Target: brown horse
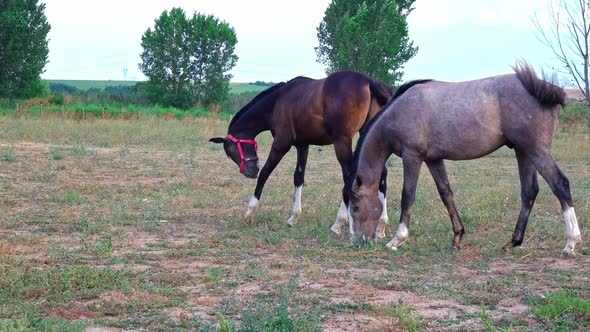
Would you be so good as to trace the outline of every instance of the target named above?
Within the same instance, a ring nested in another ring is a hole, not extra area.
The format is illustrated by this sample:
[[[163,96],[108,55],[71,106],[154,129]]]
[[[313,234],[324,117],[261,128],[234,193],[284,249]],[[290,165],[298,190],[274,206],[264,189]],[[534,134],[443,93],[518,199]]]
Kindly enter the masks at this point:
[[[454,234],[450,249],[459,249],[464,227],[455,207],[443,160],[463,160],[480,158],[505,145],[515,150],[521,185],[521,209],[511,241],[502,247],[506,250],[522,244],[530,212],[538,192],[537,171],[545,179],[560,202],[564,217],[567,241],[560,257],[564,258],[574,254],[575,247],[582,239],[573,205],[568,179],[559,168],[550,153],[552,138],[557,126],[558,114],[562,108],[565,96],[563,89],[537,77],[533,69],[525,63],[514,66],[516,74],[496,76],[474,81],[452,83],[427,80],[407,82],[370,124],[357,145],[351,178],[346,183],[351,197],[349,206],[351,233],[359,233],[361,239],[373,238],[376,230],[383,227],[379,221],[382,207],[377,192],[382,167],[392,152],[403,159],[403,183],[400,222],[396,235],[386,246],[394,251],[408,239],[410,217],[421,165],[425,162],[435,182],[441,198],[449,213]]]
[[[262,92],[236,114],[230,122],[227,136],[211,138],[211,142],[222,143],[227,156],[240,166],[240,172],[250,178],[258,178],[254,193],[249,203],[245,217],[252,218],[259,202],[264,185],[271,173],[286,153],[295,145],[297,152],[297,166],[294,174],[295,200],[292,213],[287,223],[293,226],[301,212],[301,196],[308,153],[309,145],[334,145],[336,155],[341,167],[343,179],[348,177],[352,161],[352,138],[387,102],[391,95],[386,86],[361,73],[350,71],[342,71],[334,73],[323,79],[316,80],[305,77],[297,77],[285,83],[279,83]],[[255,138],[259,133],[270,130],[274,138],[268,158],[259,175],[257,147]],[[336,224],[340,225],[348,219],[346,204],[347,200],[343,197]],[[385,193],[385,181],[383,181],[380,192]],[[340,234],[340,227],[331,229]]]

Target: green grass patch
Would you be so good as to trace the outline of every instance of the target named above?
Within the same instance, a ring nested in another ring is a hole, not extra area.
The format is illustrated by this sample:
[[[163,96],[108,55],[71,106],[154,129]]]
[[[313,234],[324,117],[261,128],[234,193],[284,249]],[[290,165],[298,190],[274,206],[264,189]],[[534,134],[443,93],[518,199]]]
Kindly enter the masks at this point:
[[[588,106],[584,104],[568,104],[563,110],[560,114],[559,117],[560,124],[567,126],[579,125],[583,125],[588,123]]]
[[[87,201],[80,193],[78,190],[74,189],[69,189],[64,193],[54,195],[52,200],[58,203],[72,206],[73,205],[80,205],[86,203]]]
[[[86,331],[86,323],[81,321],[72,321],[64,319],[47,317],[27,317],[22,319],[0,319],[0,331],[11,332],[47,331],[57,331],[80,332]]]
[[[590,330],[590,300],[587,293],[584,298],[577,294],[569,292],[558,292],[549,294],[544,297],[534,297],[532,300],[532,313],[546,324],[552,330],[557,331]]]
[[[16,155],[15,157],[14,147],[9,147],[11,148],[0,150],[0,160],[7,162],[12,162],[16,161]]]
[[[237,323],[232,322],[221,315],[218,315],[219,323],[222,329],[229,331],[253,332],[296,331],[321,331],[320,320],[320,313],[318,307],[302,309],[294,300],[294,296],[297,288],[297,281],[299,277],[299,273],[297,273],[286,286],[281,288],[278,299],[271,301],[259,301],[253,305],[240,310],[241,322]]]
[[[24,301],[36,300],[42,302],[48,301],[54,305],[62,304],[77,298],[96,298],[105,291],[115,289],[125,291],[129,290],[129,284],[128,280],[130,276],[127,272],[104,268],[75,267],[71,268],[64,267],[39,270],[13,265],[0,270],[0,302],[8,304],[17,304]]]

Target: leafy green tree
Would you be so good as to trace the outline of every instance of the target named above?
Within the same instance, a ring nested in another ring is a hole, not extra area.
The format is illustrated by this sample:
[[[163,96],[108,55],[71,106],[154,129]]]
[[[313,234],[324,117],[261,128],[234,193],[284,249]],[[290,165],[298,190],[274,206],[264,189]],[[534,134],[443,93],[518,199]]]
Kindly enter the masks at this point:
[[[42,94],[45,88],[41,82],[40,76],[46,64],[49,50],[48,45],[47,35],[50,30],[50,26],[44,13],[45,3],[38,4],[38,0],[0,0],[0,97],[23,98],[33,97]]]
[[[367,74],[386,83],[391,84],[401,80],[403,73],[403,64],[416,55],[418,48],[413,46],[413,42],[409,40],[406,18],[413,9],[412,5],[415,0],[333,0],[326,10],[323,20],[317,29],[319,45],[316,49],[317,58],[319,62],[327,66],[326,74],[341,70],[356,70]]]
[[[185,109],[198,104],[206,105],[219,103],[227,99],[229,91],[229,81],[232,76],[226,73],[235,66],[238,58],[234,53],[237,40],[234,30],[227,24],[210,15],[193,14],[192,18],[187,18],[184,11],[180,8],[174,8],[169,12],[165,10],[155,22],[154,29],[149,28],[142,37],[142,48],[140,68],[148,78],[146,89],[149,98],[154,102]]]

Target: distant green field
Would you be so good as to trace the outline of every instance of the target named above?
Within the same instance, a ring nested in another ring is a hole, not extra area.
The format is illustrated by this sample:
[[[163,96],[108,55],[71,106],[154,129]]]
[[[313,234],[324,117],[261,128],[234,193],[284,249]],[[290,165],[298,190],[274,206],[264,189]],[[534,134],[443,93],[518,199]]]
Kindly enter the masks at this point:
[[[259,85],[255,85],[247,83],[230,83],[231,91],[229,92],[239,94],[239,93],[248,92],[257,92],[262,91],[268,88],[270,86]]]
[[[79,90],[85,91],[92,88],[103,89],[108,86],[131,86],[135,85],[138,81],[128,81],[106,80],[47,80],[47,82],[52,83],[59,83],[75,87]],[[247,83],[230,83],[231,91],[229,92],[238,94],[245,92],[258,92],[266,89],[268,86],[259,85],[255,85]]]
[[[59,83],[77,88],[79,90],[87,90],[93,88],[103,89],[108,86],[134,86],[138,81],[133,81],[101,80],[47,80],[47,82],[52,83]]]

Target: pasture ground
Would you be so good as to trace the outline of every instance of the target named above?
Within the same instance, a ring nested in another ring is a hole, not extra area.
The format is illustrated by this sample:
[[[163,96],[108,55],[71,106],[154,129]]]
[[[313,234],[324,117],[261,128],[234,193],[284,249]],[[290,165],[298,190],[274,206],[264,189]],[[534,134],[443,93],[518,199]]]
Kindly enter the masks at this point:
[[[488,157],[473,161],[446,163],[457,206],[467,229],[460,252],[448,252],[452,227],[426,167],[422,169],[408,244],[397,252],[386,251],[384,240],[361,248],[351,247],[347,234],[337,238],[328,234],[340,203],[341,175],[332,147],[311,147],[303,196],[303,212],[297,225],[291,229],[284,224],[292,208],[295,152],[291,150],[269,179],[253,223],[244,223],[243,214],[256,182],[239,175],[237,166],[229,161],[220,146],[207,142],[208,137],[225,135],[227,122],[213,119],[166,120],[161,119],[81,121],[2,117],[0,125],[0,329],[16,331],[40,330],[95,331],[143,330],[257,331],[270,330],[331,331],[518,331],[585,330],[590,329],[590,252],[586,244],[590,236],[590,134],[587,128],[557,134],[552,153],[570,180],[583,240],[575,259],[561,261],[558,257],[566,241],[559,203],[543,180],[522,247],[504,253],[499,248],[510,239],[520,207],[518,175],[513,151],[503,148]],[[399,210],[401,169],[398,157],[389,160],[388,238],[395,232]],[[267,157],[271,136],[259,136],[261,160]],[[545,314],[540,309],[564,301],[574,305]]]

